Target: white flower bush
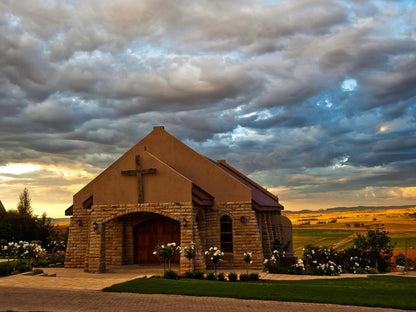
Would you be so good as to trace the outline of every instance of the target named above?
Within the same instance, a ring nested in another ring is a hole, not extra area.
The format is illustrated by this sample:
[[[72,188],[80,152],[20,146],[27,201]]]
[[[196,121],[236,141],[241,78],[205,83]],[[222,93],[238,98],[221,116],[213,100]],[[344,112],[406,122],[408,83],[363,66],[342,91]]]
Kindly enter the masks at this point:
[[[14,262],[13,265],[13,271],[17,270],[16,269],[16,259],[28,259],[28,266],[30,271],[32,268],[32,260],[37,261],[46,251],[37,243],[31,243],[24,241],[19,241],[19,243],[14,242],[10,242],[5,245],[1,249],[3,255],[7,256],[8,262],[12,257]]]
[[[196,254],[196,246],[194,242],[191,242],[189,246],[186,246],[182,248],[181,252],[189,261],[189,270],[191,267],[191,261],[195,258]]]
[[[297,275],[304,274],[305,274],[305,267],[304,263],[302,259],[299,259],[297,263],[292,265],[289,270],[289,273],[294,274],[299,274]]]
[[[320,247],[311,245],[307,245],[303,250],[303,256],[302,258],[306,274],[329,275],[339,275],[342,271],[342,266],[336,263],[336,262],[339,257],[337,252],[333,248],[325,247]]]
[[[206,251],[205,252],[205,256],[206,256],[208,260],[212,262],[214,266],[214,274],[216,274],[216,266],[218,262],[222,261],[224,254],[219,248],[215,247],[211,247]]]
[[[166,272],[166,262],[168,262],[168,269],[170,272],[171,268],[170,262],[171,258],[180,253],[182,247],[178,246],[177,246],[175,242],[172,242],[165,245],[163,244],[159,246],[157,246],[153,253],[155,255],[164,260],[164,275]]]
[[[342,266],[340,265],[338,265],[334,262],[329,260],[327,263],[318,263],[318,264],[315,269],[316,269],[316,272],[320,275],[327,275],[331,276],[338,275],[342,273]]]
[[[47,250],[51,257],[52,262],[56,265],[59,262],[63,263],[65,258],[65,254],[66,246],[64,241],[58,241],[52,240],[47,246]]]
[[[266,259],[264,260],[264,264],[265,268],[270,272],[268,273],[278,273],[280,265],[281,258],[285,256],[285,251],[275,250],[274,250],[271,255],[270,259]]]
[[[351,256],[346,263],[346,268],[348,272],[355,274],[370,273],[375,271],[375,269],[370,267],[369,265],[369,261],[357,256]]]
[[[244,252],[243,257],[243,259],[246,263],[246,271],[248,275],[248,265],[253,263],[252,258],[252,252]]]

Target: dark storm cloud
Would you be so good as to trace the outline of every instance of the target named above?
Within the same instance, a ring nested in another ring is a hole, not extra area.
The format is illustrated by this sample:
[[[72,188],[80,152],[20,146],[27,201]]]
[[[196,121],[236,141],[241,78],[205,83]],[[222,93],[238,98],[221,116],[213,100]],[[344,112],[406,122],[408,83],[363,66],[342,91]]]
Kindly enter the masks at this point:
[[[343,1],[327,0],[277,1],[267,4],[256,1],[151,1],[51,1],[35,0],[27,2],[6,0],[0,3],[0,166],[10,163],[33,163],[84,169],[94,174],[102,170],[150,131],[154,125],[165,125],[166,129],[202,154],[214,159],[224,159],[268,187],[280,189],[288,199],[325,196],[365,199],[374,193],[384,199],[392,188],[395,194],[404,194],[400,188],[416,187],[416,119],[416,10],[414,3],[406,1]],[[68,180],[50,176],[33,173],[40,183],[69,184]],[[74,182],[74,188],[88,181],[84,175]],[[58,192],[71,194],[62,186]],[[30,180],[13,180],[14,185]]]

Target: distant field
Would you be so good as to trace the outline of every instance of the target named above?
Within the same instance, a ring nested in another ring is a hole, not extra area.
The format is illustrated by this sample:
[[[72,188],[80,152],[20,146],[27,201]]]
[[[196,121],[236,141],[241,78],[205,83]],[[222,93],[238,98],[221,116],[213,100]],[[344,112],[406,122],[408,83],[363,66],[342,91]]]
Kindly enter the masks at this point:
[[[65,226],[69,226],[70,222],[70,218],[68,217],[64,218],[52,218],[52,222],[54,225]]]
[[[396,243],[394,254],[405,253],[405,248],[407,243],[407,253],[409,258],[416,258],[416,207],[402,209],[373,210],[336,212],[315,212],[286,214],[293,223],[294,246],[295,252],[299,257],[302,253],[302,249],[305,245],[312,244],[323,246],[331,246],[338,250],[341,250],[352,246],[352,241],[356,233],[367,231],[369,229],[381,228],[389,232],[394,243]]]

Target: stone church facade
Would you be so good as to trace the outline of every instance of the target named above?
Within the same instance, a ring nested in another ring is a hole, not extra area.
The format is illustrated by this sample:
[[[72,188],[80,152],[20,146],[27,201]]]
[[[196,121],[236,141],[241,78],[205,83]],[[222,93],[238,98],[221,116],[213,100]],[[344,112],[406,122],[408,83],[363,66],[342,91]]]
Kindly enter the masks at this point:
[[[292,227],[289,219],[280,214],[284,207],[279,203],[278,197],[272,194],[238,171],[223,160],[213,161],[199,154],[167,132],[163,127],[154,127],[153,131],[133,147],[77,193],[73,196],[73,205],[64,212],[71,217],[65,263],[66,268],[83,268],[89,272],[105,272],[106,266],[129,264],[156,264],[161,262],[153,253],[155,246],[163,243],[174,242],[186,247],[193,241],[196,245],[197,254],[194,263],[196,270],[206,270],[208,265],[203,252],[213,245],[221,248],[225,254],[220,266],[224,268],[235,268],[244,267],[243,252],[253,252],[253,260],[252,269],[261,269],[265,258],[270,257],[275,240],[289,247],[289,255],[293,252],[292,241]],[[189,262],[185,257],[181,256],[174,260],[179,262],[181,272],[188,270]]]

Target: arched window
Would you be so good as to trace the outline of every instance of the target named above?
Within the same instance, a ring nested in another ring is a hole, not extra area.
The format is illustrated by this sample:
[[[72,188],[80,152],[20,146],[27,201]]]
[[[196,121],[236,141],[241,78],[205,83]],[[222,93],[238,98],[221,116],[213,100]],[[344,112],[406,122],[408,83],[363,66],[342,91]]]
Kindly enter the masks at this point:
[[[221,250],[224,252],[233,252],[233,247],[232,226],[232,221],[230,217],[226,215],[225,215],[221,217],[220,222],[220,230],[221,246]]]

